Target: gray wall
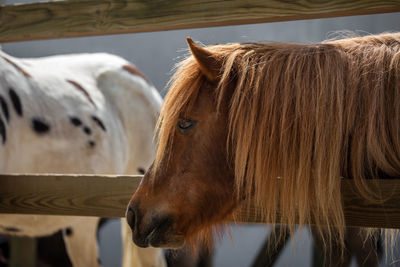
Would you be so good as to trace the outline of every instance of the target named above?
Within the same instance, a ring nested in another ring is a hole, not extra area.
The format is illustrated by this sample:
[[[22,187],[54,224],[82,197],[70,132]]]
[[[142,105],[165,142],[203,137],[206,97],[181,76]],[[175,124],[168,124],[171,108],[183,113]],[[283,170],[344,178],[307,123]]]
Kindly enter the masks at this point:
[[[59,54],[89,52],[107,52],[119,55],[129,60],[135,64],[146,74],[159,90],[163,90],[166,83],[171,75],[172,68],[187,52],[186,48],[185,37],[190,35],[193,39],[206,44],[258,41],[315,42],[336,36],[338,31],[353,31],[360,34],[389,32],[400,31],[400,13],[311,20],[235,26],[147,33],[78,38],[12,43],[3,44],[4,51],[16,57],[38,57]],[[218,246],[215,259],[215,266],[230,267],[248,266],[265,238],[267,231],[265,226],[241,225],[232,228],[233,241],[228,237],[223,239]],[[296,235],[296,239],[286,247],[283,256],[279,258],[277,266],[311,266],[311,243],[307,228],[305,228]],[[101,257],[105,266],[119,266],[120,258],[119,222],[115,221],[105,227],[101,236]],[[395,266],[399,257],[393,259],[389,257],[388,264]],[[4,1],[8,3],[12,1]]]

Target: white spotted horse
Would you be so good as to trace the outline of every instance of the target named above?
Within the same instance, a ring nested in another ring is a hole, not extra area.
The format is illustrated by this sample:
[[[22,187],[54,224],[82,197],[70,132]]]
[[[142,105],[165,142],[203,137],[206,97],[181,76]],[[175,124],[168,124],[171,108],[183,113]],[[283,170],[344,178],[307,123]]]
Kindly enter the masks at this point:
[[[154,156],[153,132],[162,100],[154,87],[136,67],[120,57],[107,54],[85,54],[49,57],[37,59],[17,59],[0,51],[0,173],[51,173],[134,174],[143,173],[150,164]],[[52,234],[61,229],[70,229],[63,232],[64,241],[71,261],[74,266],[99,266],[96,237],[97,226],[99,218],[89,217],[0,214],[0,233],[33,236],[44,236]],[[144,249],[134,246],[129,238],[123,237],[124,245],[124,266],[165,266],[165,261],[161,250],[156,248]],[[123,236],[130,236],[126,224],[123,220]]]

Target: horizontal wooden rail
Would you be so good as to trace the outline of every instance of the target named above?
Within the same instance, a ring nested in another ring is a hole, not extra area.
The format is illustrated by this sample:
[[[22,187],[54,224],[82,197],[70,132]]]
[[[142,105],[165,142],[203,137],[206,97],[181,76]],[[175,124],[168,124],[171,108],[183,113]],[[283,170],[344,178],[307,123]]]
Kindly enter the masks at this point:
[[[60,1],[13,5],[0,7],[0,42],[69,37],[75,37],[110,34],[144,32],[204,27],[234,25],[267,22],[320,18],[394,12],[400,12],[400,0],[354,0],[350,1],[336,0],[327,1],[311,0],[219,0],[172,0],[168,1],[156,0],[109,0],[105,1],[83,0]]]
[[[75,215],[88,216],[111,217],[123,217],[127,203],[139,184],[142,176],[107,176],[85,175],[50,175],[0,175],[0,213],[42,214],[59,215]]]
[[[97,216],[104,217],[123,217],[128,201],[140,182],[142,176],[107,176],[85,175],[0,175],[0,213],[42,214],[59,215]],[[367,182],[374,192],[378,192],[387,199],[383,204],[375,204],[365,200],[356,193],[354,184],[352,180],[342,179],[342,191],[345,209],[346,226],[359,227],[400,228],[400,179],[392,180],[376,180]],[[240,207],[234,216],[238,222],[263,223],[258,215],[260,208],[254,207],[248,208]]]

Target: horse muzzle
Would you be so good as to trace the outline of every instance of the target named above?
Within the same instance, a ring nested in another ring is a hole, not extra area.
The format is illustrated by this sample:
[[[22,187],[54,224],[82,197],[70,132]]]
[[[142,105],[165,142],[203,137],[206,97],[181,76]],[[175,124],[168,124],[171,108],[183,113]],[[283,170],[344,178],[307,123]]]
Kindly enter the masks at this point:
[[[184,242],[184,236],[175,232],[174,229],[174,220],[173,216],[154,211],[140,211],[138,203],[136,203],[131,201],[127,207],[126,216],[127,221],[132,231],[132,239],[135,244],[140,247],[150,247],[177,248],[183,246]]]

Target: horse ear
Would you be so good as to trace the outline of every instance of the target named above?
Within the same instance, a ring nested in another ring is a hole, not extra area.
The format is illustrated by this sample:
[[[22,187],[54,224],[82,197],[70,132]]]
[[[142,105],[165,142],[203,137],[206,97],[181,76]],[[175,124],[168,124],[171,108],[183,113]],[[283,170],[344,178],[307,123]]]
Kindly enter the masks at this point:
[[[209,51],[206,49],[199,46],[189,37],[187,37],[187,42],[192,54],[198,63],[201,71],[206,77],[209,81],[213,82],[217,80],[220,73],[220,71],[222,67],[222,61],[217,58]]]

